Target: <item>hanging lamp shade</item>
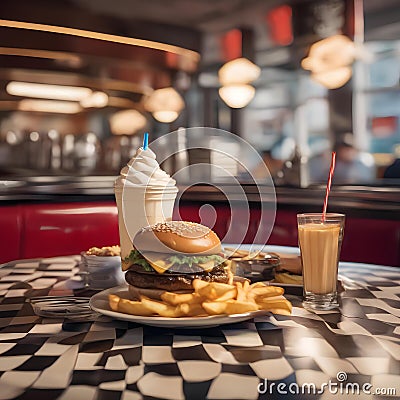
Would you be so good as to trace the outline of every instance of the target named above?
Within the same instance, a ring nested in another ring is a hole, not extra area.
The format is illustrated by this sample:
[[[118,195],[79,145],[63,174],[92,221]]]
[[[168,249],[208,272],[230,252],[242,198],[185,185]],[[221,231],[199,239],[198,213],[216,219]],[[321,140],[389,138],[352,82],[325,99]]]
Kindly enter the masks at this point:
[[[139,111],[135,110],[125,110],[117,112],[110,117],[110,127],[113,134],[118,135],[130,135],[134,134],[145,127],[147,123],[147,119]]]
[[[173,121],[178,118],[180,112],[184,109],[185,105],[184,101],[180,94],[172,87],[168,87],[166,88],[158,89],[152,92],[152,93],[149,97],[144,104],[144,106],[147,111],[151,112],[154,118],[161,122],[169,123]]]
[[[343,86],[347,82],[348,82],[352,75],[352,71],[351,67],[340,67],[327,71],[315,73],[314,72],[311,74],[311,78],[324,86],[329,89],[335,89]]]
[[[333,89],[341,87],[351,78],[352,72],[351,65],[355,58],[355,46],[353,41],[345,35],[334,35],[313,44],[310,49],[308,57],[304,58],[301,63],[303,69],[311,71],[311,78],[329,89]]]
[[[251,82],[255,80],[259,77],[261,72],[260,68],[249,60],[245,58],[238,58],[224,64],[220,69],[218,73],[220,83],[224,86],[231,84],[246,84]]]
[[[219,95],[228,106],[232,108],[242,108],[248,105],[253,98],[255,94],[255,89],[253,86],[246,84],[235,84],[231,85],[222,86],[219,90]]]

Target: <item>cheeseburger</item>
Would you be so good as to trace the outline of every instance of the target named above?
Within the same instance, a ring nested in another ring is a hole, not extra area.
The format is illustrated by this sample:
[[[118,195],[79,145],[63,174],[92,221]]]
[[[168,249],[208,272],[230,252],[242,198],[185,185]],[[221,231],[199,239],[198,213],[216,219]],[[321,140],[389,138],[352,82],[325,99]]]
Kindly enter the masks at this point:
[[[122,267],[126,271],[125,278],[129,286],[130,293],[134,298],[138,298],[142,295],[158,299],[162,293],[166,291],[184,293],[193,291],[192,283],[195,278],[210,282],[228,283],[230,272],[221,253],[221,242],[217,235],[209,228],[200,224],[182,221],[170,221],[142,228],[135,236],[133,240],[134,249],[123,262]]]

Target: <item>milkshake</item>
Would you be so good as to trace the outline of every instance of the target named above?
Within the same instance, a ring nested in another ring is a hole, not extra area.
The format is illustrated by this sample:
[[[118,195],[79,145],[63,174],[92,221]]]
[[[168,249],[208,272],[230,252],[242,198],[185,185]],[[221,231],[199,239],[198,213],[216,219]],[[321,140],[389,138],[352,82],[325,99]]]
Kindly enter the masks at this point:
[[[133,249],[132,240],[135,235],[142,227],[161,222],[172,220],[172,216],[175,199],[178,191],[175,180],[170,177],[166,172],[161,169],[156,159],[155,153],[150,149],[139,148],[135,155],[121,171],[119,177],[115,180],[114,188],[117,205],[122,265],[124,266],[124,259],[129,256]]]
[[[337,279],[338,263],[343,235],[344,219],[344,215],[338,214],[327,214],[324,222],[322,219],[322,214],[298,214],[298,236],[303,270],[304,292],[304,306],[308,308],[325,310],[333,308],[337,306]]]

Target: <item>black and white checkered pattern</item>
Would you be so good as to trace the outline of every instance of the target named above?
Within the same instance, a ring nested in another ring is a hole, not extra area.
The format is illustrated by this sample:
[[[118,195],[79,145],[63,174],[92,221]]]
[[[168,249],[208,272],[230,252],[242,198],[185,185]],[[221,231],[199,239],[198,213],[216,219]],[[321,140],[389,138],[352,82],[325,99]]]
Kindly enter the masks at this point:
[[[60,399],[64,400],[119,399],[125,400],[144,399],[245,399],[274,398],[269,394],[258,394],[258,385],[268,379],[268,385],[283,382],[287,384],[311,382],[319,387],[330,379],[335,381],[338,371],[346,372],[348,382],[370,383],[375,387],[395,388],[400,399],[400,269],[343,263],[339,269],[346,289],[341,296],[341,311],[313,314],[301,308],[300,298],[292,297],[294,308],[292,317],[271,315],[241,323],[205,329],[166,329],[143,326],[135,323],[114,320],[101,316],[93,321],[83,322],[37,317],[26,298],[51,294],[84,294],[79,279],[75,277],[79,256],[37,260],[27,260],[9,263],[0,269],[0,399]],[[296,395],[291,398],[317,398]],[[325,399],[331,398],[325,393],[319,397]]]

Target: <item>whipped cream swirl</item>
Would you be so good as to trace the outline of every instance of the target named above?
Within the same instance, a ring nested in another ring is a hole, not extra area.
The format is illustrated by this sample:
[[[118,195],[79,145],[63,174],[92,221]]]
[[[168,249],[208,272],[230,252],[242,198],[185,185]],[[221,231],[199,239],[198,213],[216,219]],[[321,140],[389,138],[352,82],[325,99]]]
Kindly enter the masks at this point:
[[[155,153],[149,148],[145,150],[142,147],[137,150],[135,155],[121,171],[120,174],[115,183],[116,186],[122,185],[135,186],[146,186],[167,187],[171,187],[175,186],[176,182],[171,176],[161,169],[156,159]]]

